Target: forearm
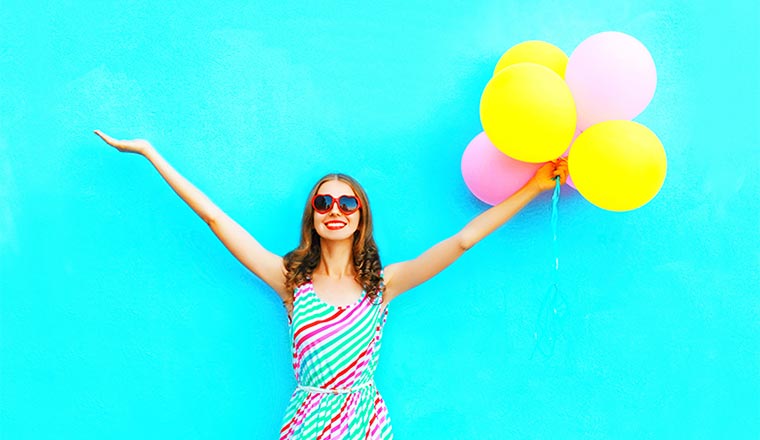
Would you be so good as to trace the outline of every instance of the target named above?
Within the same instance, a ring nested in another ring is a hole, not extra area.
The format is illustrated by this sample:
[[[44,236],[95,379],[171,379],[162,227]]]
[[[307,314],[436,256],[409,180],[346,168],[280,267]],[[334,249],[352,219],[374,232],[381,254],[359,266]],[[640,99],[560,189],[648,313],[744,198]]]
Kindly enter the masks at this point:
[[[490,208],[478,216],[466,225],[459,233],[460,245],[465,249],[469,249],[485,237],[509,220],[538,195],[542,192],[532,179],[519,190],[501,203]]]
[[[151,147],[144,154],[174,191],[178,195],[186,202],[188,206],[208,224],[217,216],[220,211],[218,207],[204,194],[178,172],[160,155],[156,149]]]

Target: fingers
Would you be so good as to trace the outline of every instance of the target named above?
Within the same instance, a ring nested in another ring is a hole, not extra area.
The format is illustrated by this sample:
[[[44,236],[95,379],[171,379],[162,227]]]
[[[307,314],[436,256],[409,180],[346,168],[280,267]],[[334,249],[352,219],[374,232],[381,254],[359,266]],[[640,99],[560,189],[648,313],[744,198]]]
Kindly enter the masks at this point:
[[[95,130],[94,133],[97,135],[107,143],[111,145],[113,145],[115,141],[116,140],[107,135],[103,133],[99,130]]]
[[[111,137],[103,133],[99,130],[94,130],[95,134],[97,135],[104,141],[109,145],[114,147],[120,150],[120,151],[127,146],[128,141],[118,140]]]
[[[547,174],[552,173],[553,173],[556,168],[556,165],[552,162],[548,162],[544,164],[543,164],[539,170],[540,171],[542,171]]]
[[[554,165],[553,176],[556,177],[560,177],[560,183],[563,184],[565,183],[568,175],[568,169],[567,160],[564,158],[560,158],[555,161],[551,163]]]
[[[568,174],[567,170],[561,170],[558,175],[558,176],[560,179],[560,184],[565,184],[567,180]]]

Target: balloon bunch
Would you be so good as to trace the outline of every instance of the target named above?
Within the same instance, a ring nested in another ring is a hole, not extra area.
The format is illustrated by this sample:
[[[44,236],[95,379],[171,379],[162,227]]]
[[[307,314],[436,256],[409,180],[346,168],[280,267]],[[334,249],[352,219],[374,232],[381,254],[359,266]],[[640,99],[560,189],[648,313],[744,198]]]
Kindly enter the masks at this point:
[[[568,56],[557,47],[542,41],[527,41],[512,47],[501,58],[481,97],[480,116],[484,132],[479,134],[470,142],[462,157],[462,172],[466,185],[476,197],[493,206],[521,188],[543,163],[567,156],[571,185],[595,206],[614,211],[626,211],[642,207],[659,192],[666,175],[666,156],[661,142],[653,132],[643,125],[632,121],[651,102],[656,86],[656,69],[650,53],[637,39],[621,32],[603,32],[587,38]]]

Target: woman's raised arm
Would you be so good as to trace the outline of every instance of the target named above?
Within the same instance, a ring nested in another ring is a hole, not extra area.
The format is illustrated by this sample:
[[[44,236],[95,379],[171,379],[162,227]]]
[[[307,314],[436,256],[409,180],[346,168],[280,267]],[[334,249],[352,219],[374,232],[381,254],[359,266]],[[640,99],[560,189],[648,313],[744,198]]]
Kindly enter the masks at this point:
[[[199,216],[204,220],[229,251],[246,267],[276,291],[284,301],[289,295],[285,290],[285,273],[282,257],[267,250],[244,229],[219,208],[204,194],[171,166],[148,141],[139,139],[135,140],[117,140],[97,130],[94,132],[107,143],[122,152],[139,154],[147,158],[171,187],[188,205]]]
[[[563,158],[555,162],[548,163],[541,167],[529,182],[514,194],[501,203],[490,208],[471,221],[457,234],[435,245],[415,259],[389,265],[384,269],[385,293],[385,300],[389,301],[404,292],[430,279],[451,264],[465,252],[486,236],[508,221],[539,194],[544,191],[553,188],[556,184],[555,177],[560,177],[560,182],[564,184],[567,174],[567,163]]]

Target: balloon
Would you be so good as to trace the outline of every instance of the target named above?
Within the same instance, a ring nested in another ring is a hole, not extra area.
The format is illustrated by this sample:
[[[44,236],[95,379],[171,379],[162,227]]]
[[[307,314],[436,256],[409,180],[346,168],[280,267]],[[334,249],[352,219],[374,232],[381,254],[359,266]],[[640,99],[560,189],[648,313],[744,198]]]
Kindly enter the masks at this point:
[[[577,190],[577,189],[571,175],[570,176],[569,172],[566,180],[566,184],[572,188]]]
[[[494,205],[499,203],[513,194],[528,182],[542,164],[526,163],[515,160],[501,153],[490,141],[485,133],[481,132],[469,143],[462,156],[461,167],[463,177],[467,186],[476,197],[487,204]]]
[[[517,44],[504,53],[498,62],[494,71],[494,75],[508,66],[523,62],[529,62],[542,65],[551,69],[560,76],[564,78],[568,57],[561,49],[547,42],[537,40],[533,40]]]
[[[638,208],[650,201],[659,191],[665,179],[667,165],[665,152],[662,144],[656,135],[644,125],[631,121],[605,121],[595,125],[582,132],[571,148],[568,160],[569,172],[573,177],[575,187],[585,198],[598,207],[613,211],[626,211]]]
[[[583,41],[570,55],[564,77],[575,99],[578,115],[578,126],[582,131],[596,123],[608,120],[632,120],[644,110],[651,100],[655,91],[657,78],[655,64],[649,52],[643,44],[633,37],[619,32],[603,32],[592,36]]]
[[[574,143],[577,138],[581,133],[581,131],[577,129],[574,134],[570,147],[565,151],[561,157],[567,159]],[[570,175],[568,170],[568,175],[566,180],[566,184],[571,187],[571,188],[576,189],[574,182],[571,175]]]
[[[571,142],[576,124],[576,114],[574,101],[569,89],[561,77],[547,67],[532,63],[518,63],[502,70],[489,81],[482,95],[480,105],[480,115],[483,128],[492,143],[505,154],[519,161],[535,163],[550,161],[558,158]]]

